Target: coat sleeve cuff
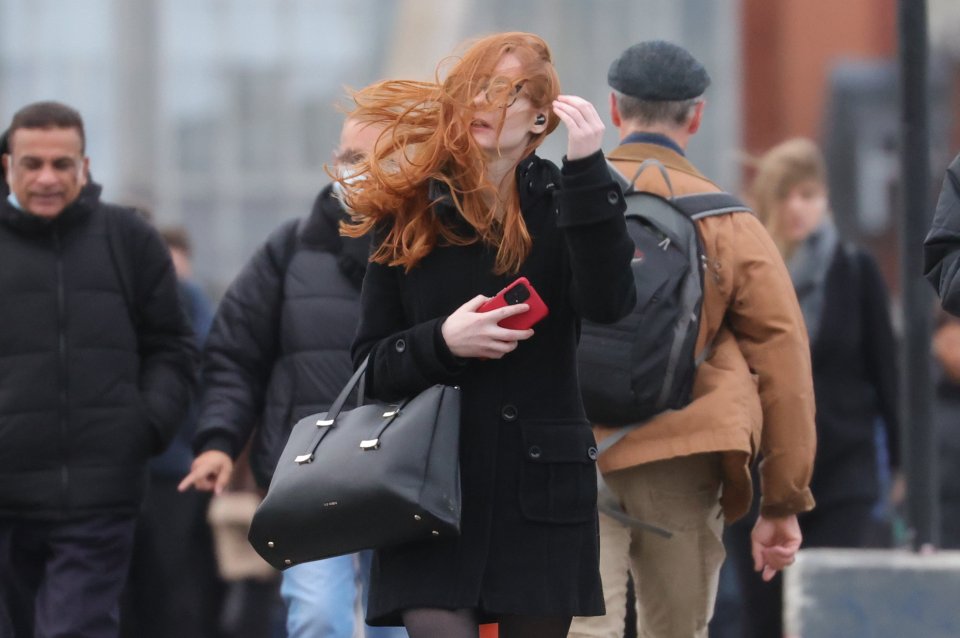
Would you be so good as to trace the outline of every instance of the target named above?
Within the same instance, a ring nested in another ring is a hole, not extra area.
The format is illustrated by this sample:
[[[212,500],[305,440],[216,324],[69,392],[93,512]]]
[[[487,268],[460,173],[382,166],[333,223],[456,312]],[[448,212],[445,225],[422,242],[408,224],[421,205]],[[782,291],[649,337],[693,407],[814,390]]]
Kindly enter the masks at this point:
[[[238,454],[234,451],[234,445],[229,437],[218,435],[214,435],[202,441],[195,449],[195,453],[198,455],[208,451],[215,450],[223,452],[230,456],[234,460]]]
[[[808,487],[782,499],[778,499],[772,502],[765,497],[761,498],[760,514],[765,518],[779,518],[793,515],[812,510],[814,508],[815,502],[811,492]]]
[[[619,185],[612,179],[602,152],[598,151],[587,157],[573,161],[564,159],[561,174],[562,189],[560,194],[557,226],[562,228],[599,223],[618,216],[622,216],[627,208]]]
[[[436,350],[438,359],[443,367],[447,370],[449,374],[456,374],[467,364],[468,360],[454,355],[450,350],[442,334],[442,326],[447,317],[442,317],[435,322],[434,335],[434,346]]]
[[[465,367],[466,361],[454,355],[449,349],[442,335],[442,324],[447,319],[443,316],[420,324],[412,329],[411,341],[417,345],[415,352],[417,364],[423,371],[425,379],[443,379],[457,374]]]

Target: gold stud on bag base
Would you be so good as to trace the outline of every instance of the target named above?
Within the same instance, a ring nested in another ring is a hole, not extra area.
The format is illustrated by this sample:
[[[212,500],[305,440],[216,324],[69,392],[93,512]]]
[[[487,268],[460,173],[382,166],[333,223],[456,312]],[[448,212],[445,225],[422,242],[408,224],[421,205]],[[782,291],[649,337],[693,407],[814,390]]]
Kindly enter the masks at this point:
[[[276,548],[276,543],[273,541],[267,541],[266,546],[272,550]],[[414,514],[413,519],[418,522],[422,522],[423,518],[420,514]],[[293,561],[288,558],[283,560],[284,565],[289,566],[293,566]],[[437,537],[441,535],[441,532],[438,530],[431,530],[431,536]],[[325,503],[324,506],[328,506],[337,505],[337,502],[331,503]]]
[[[278,570],[313,560],[426,539],[448,537],[459,533],[460,501],[459,465],[460,389],[436,384],[397,404],[369,403],[344,411],[346,399],[360,383],[367,361],[363,362],[326,413],[310,415],[295,423],[277,466],[269,488],[250,526],[249,541],[259,554]]]

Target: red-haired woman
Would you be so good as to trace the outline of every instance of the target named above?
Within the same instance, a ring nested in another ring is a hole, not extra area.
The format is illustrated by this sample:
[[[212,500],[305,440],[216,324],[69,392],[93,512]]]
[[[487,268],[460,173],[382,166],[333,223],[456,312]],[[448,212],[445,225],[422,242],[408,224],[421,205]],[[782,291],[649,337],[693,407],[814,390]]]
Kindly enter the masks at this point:
[[[405,624],[411,636],[476,637],[478,622],[499,622],[501,637],[565,637],[571,616],[604,613],[599,575],[596,506],[595,443],[581,404],[575,363],[579,318],[612,322],[629,312],[633,306],[632,243],[625,230],[623,195],[609,175],[600,149],[603,125],[594,107],[580,97],[562,96],[548,46],[536,35],[504,32],[477,41],[455,60],[442,82],[380,82],[356,93],[352,117],[381,124],[385,131],[359,179],[344,183],[346,202],[357,214],[348,234],[374,233],[374,248],[363,286],[361,318],[353,350],[355,365],[369,355],[367,382],[373,396],[395,401],[439,382],[462,387],[461,464],[463,504],[461,536],[379,551],[374,561],[368,616],[370,624]],[[528,309],[524,303],[484,313],[477,310],[484,301],[518,276],[526,276],[549,308],[549,315],[532,329],[512,330],[498,326],[499,321]],[[562,121],[569,134],[563,170],[532,153]]]

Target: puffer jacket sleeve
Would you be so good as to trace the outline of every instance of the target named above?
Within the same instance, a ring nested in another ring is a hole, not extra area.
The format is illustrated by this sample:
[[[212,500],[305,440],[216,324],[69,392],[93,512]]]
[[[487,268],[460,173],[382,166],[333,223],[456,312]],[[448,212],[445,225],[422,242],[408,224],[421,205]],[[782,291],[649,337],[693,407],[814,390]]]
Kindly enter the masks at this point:
[[[176,276],[169,253],[158,233],[151,227],[132,214],[125,218],[133,231],[129,236],[135,238],[136,267],[132,277],[137,313],[137,332],[140,356],[139,386],[148,422],[155,430],[158,443],[155,453],[162,451],[172,439],[181,425],[195,396],[197,363],[198,359],[195,337],[180,301]]]
[[[958,155],[948,168],[945,174],[931,229],[924,242],[924,274],[938,292],[943,309],[955,315],[960,315],[960,155]]]
[[[630,264],[634,250],[634,245],[628,234],[624,215],[626,204],[620,186],[612,179],[602,152],[598,151],[591,156],[573,161],[565,160],[561,175],[557,224],[563,231],[568,250],[571,273],[571,294],[573,305],[581,317],[599,323],[612,323],[624,317],[632,310],[636,300],[634,278]]]
[[[279,327],[283,290],[283,281],[298,223],[295,219],[279,227],[255,253],[230,285],[219,306],[203,352],[202,381],[203,392],[197,431],[193,443],[196,453],[216,449],[236,457],[245,445],[263,410],[267,385],[279,351]]]

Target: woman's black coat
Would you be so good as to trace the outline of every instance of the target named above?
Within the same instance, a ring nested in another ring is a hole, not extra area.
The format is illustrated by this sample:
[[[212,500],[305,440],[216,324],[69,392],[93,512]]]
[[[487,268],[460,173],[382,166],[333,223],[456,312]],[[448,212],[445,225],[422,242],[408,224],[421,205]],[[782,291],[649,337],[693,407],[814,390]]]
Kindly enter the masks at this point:
[[[899,464],[897,357],[886,286],[874,259],[863,250],[841,243],[837,248],[827,274],[823,311],[817,337],[812,346],[812,361],[816,400],[817,452],[811,486],[819,508],[851,501],[875,501],[879,495],[875,430],[878,416],[882,418],[886,428],[891,463],[896,468]]]
[[[580,316],[600,322],[614,322],[633,308],[634,288],[630,264],[634,247],[625,230],[623,197],[599,153],[564,165],[562,175],[552,163],[530,155],[516,170],[522,213],[533,240],[533,248],[517,276],[493,274],[495,251],[478,243],[463,247],[438,247],[410,272],[378,264],[369,265],[361,296],[361,320],[354,346],[355,366],[369,354],[368,383],[373,395],[391,401],[439,383],[462,387],[461,462],[463,502],[462,536],[380,551],[374,563],[368,617],[375,624],[399,624],[399,610],[418,607],[477,608],[485,619],[505,614],[554,615],[598,615],[604,611],[598,568],[595,442],[581,405],[575,361]],[[501,360],[456,359],[447,348],[440,331],[446,317],[477,294],[491,296],[519,275],[526,276],[548,305],[550,315],[535,327],[535,335]],[[456,209],[443,202],[433,210],[450,223],[457,223]]]

